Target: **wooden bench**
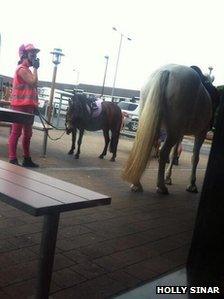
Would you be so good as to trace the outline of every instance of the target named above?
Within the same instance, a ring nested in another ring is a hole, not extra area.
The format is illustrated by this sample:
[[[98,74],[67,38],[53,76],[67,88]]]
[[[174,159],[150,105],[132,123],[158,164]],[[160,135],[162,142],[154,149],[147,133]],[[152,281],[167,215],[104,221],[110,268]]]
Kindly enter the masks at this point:
[[[0,107],[10,107],[11,102],[9,101],[4,100],[0,100]]]
[[[0,126],[2,127],[6,127],[11,128],[11,123],[5,122],[0,121]]]
[[[100,194],[78,186],[38,173],[28,169],[5,162],[0,160],[0,200],[10,205],[26,212],[34,216],[44,216],[44,220],[40,250],[38,277],[38,281],[35,299],[47,299],[49,294],[54,258],[60,212],[62,212],[103,205],[110,204],[111,198],[105,195]]]
[[[17,123],[28,124],[33,123],[34,117],[34,115],[32,114],[19,111],[18,111],[11,109],[4,108],[0,107],[0,121],[4,121],[12,123]]]

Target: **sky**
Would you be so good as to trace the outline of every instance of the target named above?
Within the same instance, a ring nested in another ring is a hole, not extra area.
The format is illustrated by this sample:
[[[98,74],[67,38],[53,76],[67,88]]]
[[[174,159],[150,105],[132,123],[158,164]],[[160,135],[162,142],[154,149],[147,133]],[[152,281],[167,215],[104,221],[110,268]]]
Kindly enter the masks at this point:
[[[39,54],[40,61],[39,80],[51,81],[53,70],[52,58],[50,52],[55,48],[61,48],[65,55],[57,69],[57,82],[74,84],[79,83],[102,85],[105,72],[106,62],[105,55],[109,56],[105,85],[113,87],[119,44],[122,33],[123,36],[115,87],[133,89],[139,89],[146,82],[149,75],[156,69],[166,64],[173,63],[188,65],[198,65],[204,73],[208,73],[208,66],[212,66],[215,78],[214,85],[224,84],[224,67],[223,12],[224,4],[223,0],[89,0],[65,0],[61,1],[43,0],[34,1],[22,0],[18,1],[4,1],[1,5],[0,32],[1,36],[0,61],[0,74],[9,76],[13,76],[18,60],[18,49],[21,44],[32,43],[41,50]],[[114,31],[111,27],[116,27],[118,31]],[[125,37],[131,37],[130,41]]]

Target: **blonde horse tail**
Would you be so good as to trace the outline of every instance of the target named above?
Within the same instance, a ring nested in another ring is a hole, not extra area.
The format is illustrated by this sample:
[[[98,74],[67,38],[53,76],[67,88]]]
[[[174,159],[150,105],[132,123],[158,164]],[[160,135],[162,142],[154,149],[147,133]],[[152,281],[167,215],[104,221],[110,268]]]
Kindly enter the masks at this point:
[[[136,185],[140,182],[140,179],[146,167],[154,144],[156,136],[160,127],[162,112],[161,108],[164,103],[163,104],[163,99],[165,99],[165,89],[167,85],[169,77],[169,71],[164,70],[154,74],[148,83],[148,92],[145,93],[145,99],[141,97],[141,101],[145,100],[139,121],[139,124],[134,143],[130,154],[128,159],[124,170],[122,174],[122,178],[127,181]]]

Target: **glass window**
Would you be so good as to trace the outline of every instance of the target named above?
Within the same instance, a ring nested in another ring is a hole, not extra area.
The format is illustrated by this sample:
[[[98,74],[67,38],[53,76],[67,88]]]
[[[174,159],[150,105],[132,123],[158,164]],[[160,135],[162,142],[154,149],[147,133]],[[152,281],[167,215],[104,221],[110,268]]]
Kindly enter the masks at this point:
[[[135,109],[139,106],[134,104],[129,104],[129,109],[127,110],[132,111],[137,110]]]
[[[134,111],[138,106],[137,104],[124,102],[121,102],[117,105],[123,110]]]

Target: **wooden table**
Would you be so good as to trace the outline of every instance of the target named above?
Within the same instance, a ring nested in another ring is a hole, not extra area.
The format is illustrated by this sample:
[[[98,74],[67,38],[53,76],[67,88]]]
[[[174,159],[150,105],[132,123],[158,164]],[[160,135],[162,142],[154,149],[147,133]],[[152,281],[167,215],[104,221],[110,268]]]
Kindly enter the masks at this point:
[[[4,108],[0,107],[0,121],[3,121],[13,123],[31,124],[33,123],[34,119],[34,115],[32,114],[18,111],[6,108]]]
[[[38,282],[35,299],[48,299],[54,259],[57,236],[59,217],[61,212],[76,210],[102,205],[110,204],[111,198],[105,195],[56,179],[19,166],[14,165],[0,160],[0,200],[6,203],[24,211],[34,216],[44,216],[44,220],[40,252]]]
[[[0,100],[0,107],[10,107],[11,103],[10,101],[2,100]]]

